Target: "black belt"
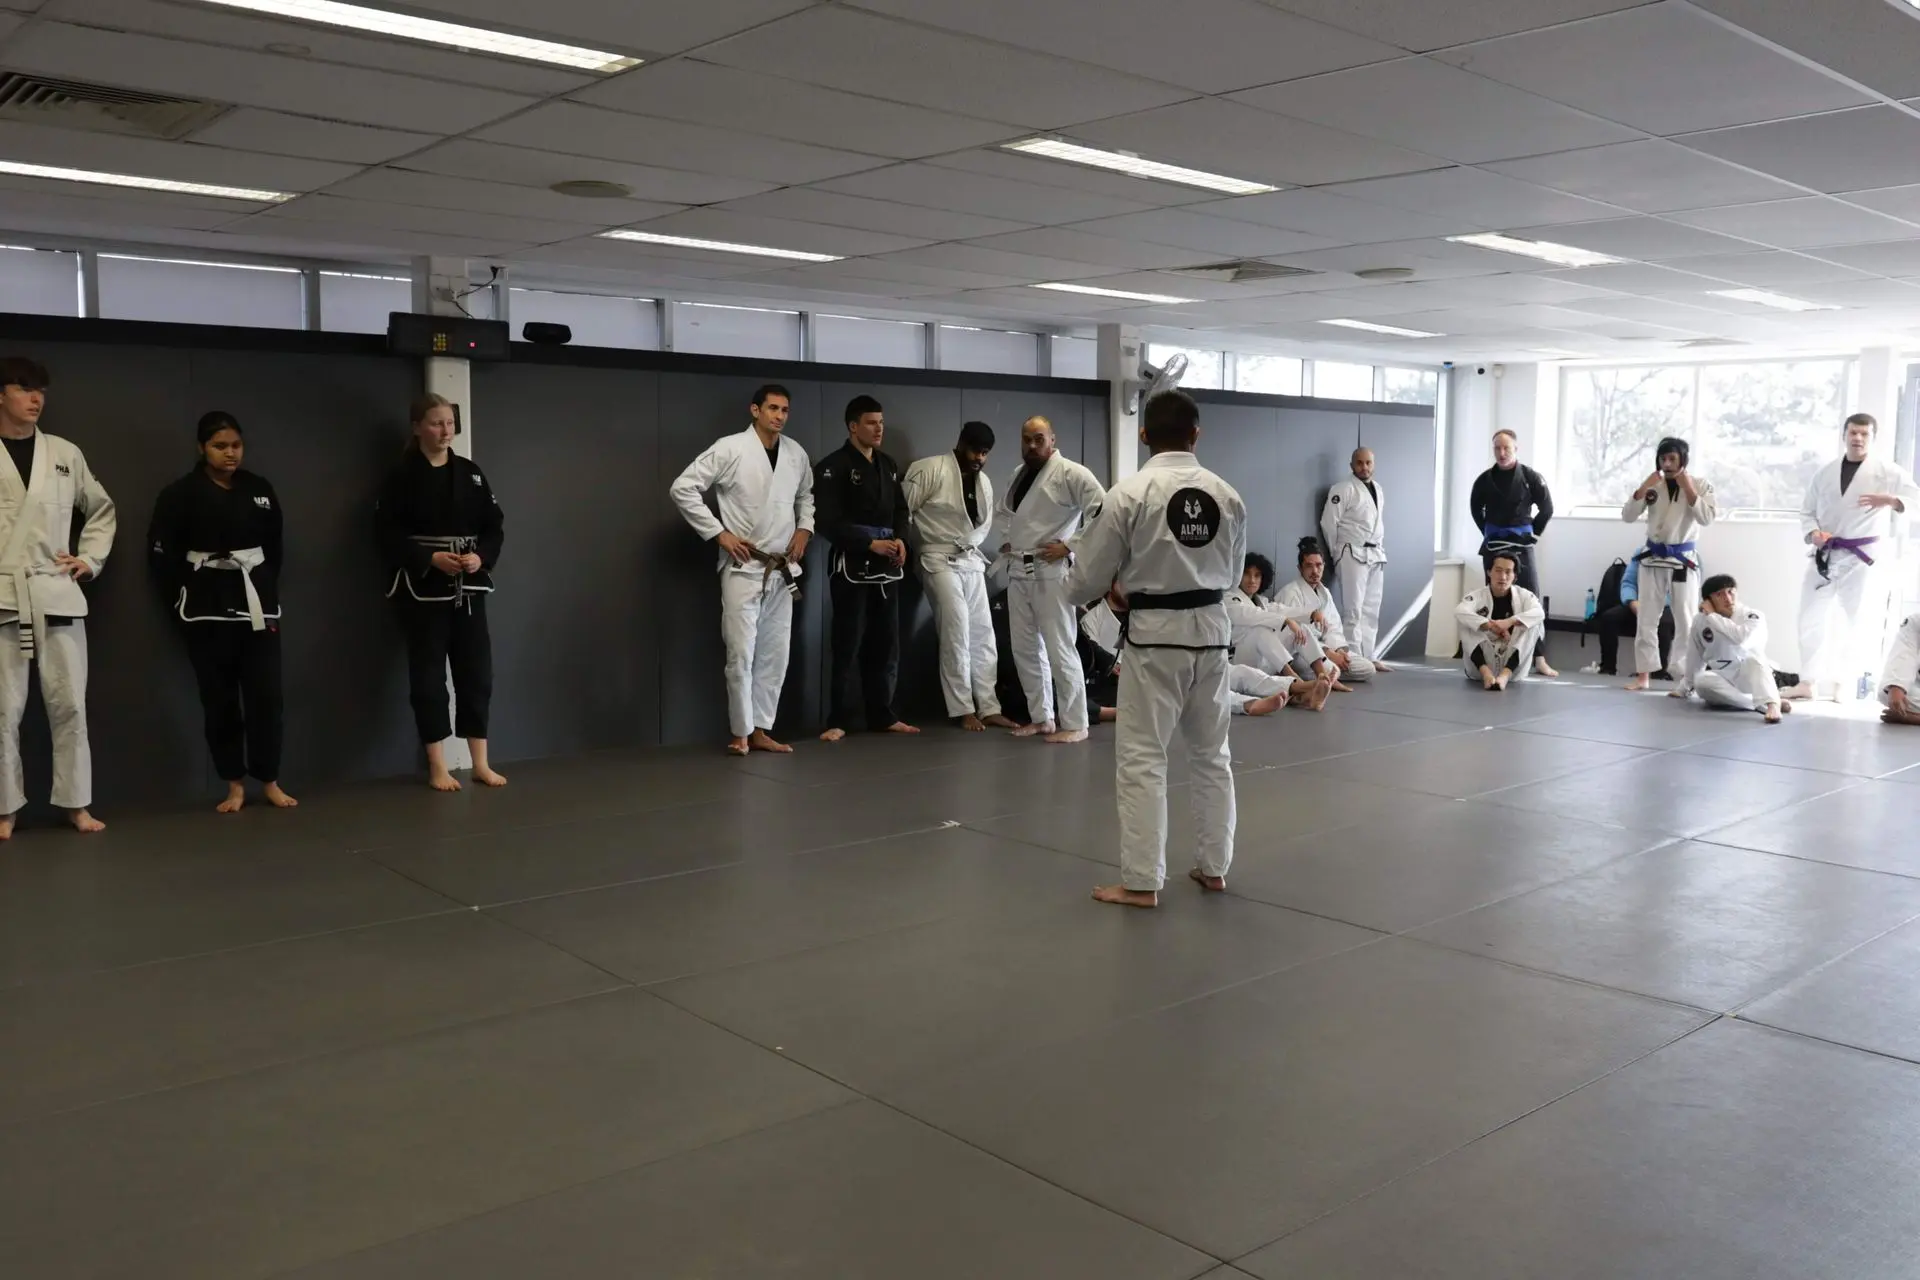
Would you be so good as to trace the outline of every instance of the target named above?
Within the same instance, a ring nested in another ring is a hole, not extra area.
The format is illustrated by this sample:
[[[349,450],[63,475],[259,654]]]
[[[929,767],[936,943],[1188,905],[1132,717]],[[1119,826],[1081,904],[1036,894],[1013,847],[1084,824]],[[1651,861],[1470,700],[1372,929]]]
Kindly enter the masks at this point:
[[[1151,609],[1189,611],[1221,603],[1226,593],[1222,590],[1197,589],[1185,591],[1159,594],[1139,593],[1127,593],[1128,610]]]

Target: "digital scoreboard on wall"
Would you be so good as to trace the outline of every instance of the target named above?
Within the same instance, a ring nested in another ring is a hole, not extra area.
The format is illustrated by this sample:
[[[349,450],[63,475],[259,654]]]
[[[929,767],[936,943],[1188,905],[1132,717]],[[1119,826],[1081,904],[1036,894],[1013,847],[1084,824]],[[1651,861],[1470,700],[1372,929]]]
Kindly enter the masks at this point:
[[[427,356],[491,361],[504,360],[509,357],[510,329],[506,322],[455,316],[394,312],[389,315],[388,348],[391,354],[423,357]]]

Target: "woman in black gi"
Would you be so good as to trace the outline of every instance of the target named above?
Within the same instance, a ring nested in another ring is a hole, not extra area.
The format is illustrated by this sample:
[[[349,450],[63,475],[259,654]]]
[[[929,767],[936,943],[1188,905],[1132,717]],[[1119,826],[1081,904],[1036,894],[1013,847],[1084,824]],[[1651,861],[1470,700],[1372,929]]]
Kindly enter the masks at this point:
[[[278,497],[268,480],[241,467],[245,450],[241,428],[231,414],[217,411],[203,415],[198,425],[199,462],[189,474],[167,486],[156,500],[148,541],[151,569],[168,592],[171,609],[181,621],[203,708],[205,736],[228,795],[218,806],[219,813],[239,812],[246,800],[244,780],[249,774],[262,782],[265,799],[278,808],[297,804],[277,783],[284,730],[278,580],[283,555],[283,519]]]
[[[431,393],[415,400],[409,413],[414,435],[402,462],[383,487],[376,516],[376,539],[393,572],[388,590],[407,639],[411,706],[429,766],[429,785],[444,792],[461,789],[444,762],[442,741],[456,734],[468,741],[474,780],[491,787],[507,783],[488,763],[487,723],[492,686],[492,662],[484,599],[494,589],[490,574],[503,546],[503,516],[483,472],[471,461],[451,451],[458,424],[451,401]],[[455,713],[450,724],[446,684],[449,667],[454,688]]]

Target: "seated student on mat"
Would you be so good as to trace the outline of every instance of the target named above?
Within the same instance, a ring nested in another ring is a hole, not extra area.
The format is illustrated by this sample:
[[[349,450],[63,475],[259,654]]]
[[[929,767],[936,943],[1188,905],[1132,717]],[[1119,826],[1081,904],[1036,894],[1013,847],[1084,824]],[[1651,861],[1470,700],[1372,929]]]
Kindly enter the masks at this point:
[[[1710,577],[1702,586],[1702,600],[1689,634],[1685,676],[1669,696],[1683,698],[1694,692],[1711,708],[1761,712],[1768,723],[1778,723],[1791,706],[1783,702],[1765,651],[1768,630],[1762,612],[1738,602],[1736,582],[1731,575],[1721,574]]]
[[[1336,670],[1326,674],[1357,683],[1371,680],[1377,665],[1352,648],[1344,632],[1344,625],[1330,589],[1324,585],[1325,557],[1317,535],[1309,535],[1301,538],[1296,547],[1299,576],[1275,593],[1274,602],[1293,620],[1304,625],[1317,640]]]
[[[1616,564],[1603,575],[1597,610],[1591,624],[1598,633],[1599,661],[1585,670],[1583,674],[1617,675],[1617,660],[1621,636],[1637,634],[1640,603],[1638,587],[1640,565],[1638,559],[1628,559],[1623,566]],[[1659,630],[1660,669],[1653,674],[1655,679],[1672,679],[1667,669],[1676,630],[1675,621],[1663,598],[1658,604],[1662,611]],[[1611,591],[1607,579],[1615,576],[1614,568],[1619,568],[1618,580]]]
[[[1491,559],[1488,584],[1470,591],[1455,610],[1467,676],[1478,676],[1488,691],[1504,691],[1512,678],[1525,679],[1531,668],[1535,648],[1544,631],[1545,613],[1539,597],[1516,584],[1517,562],[1510,553],[1498,552]]]
[[[1920,614],[1907,617],[1900,625],[1880,676],[1880,700],[1886,709],[1882,716],[1883,723],[1920,726]]]
[[[1088,700],[1095,719],[1102,724],[1117,720],[1118,673],[1124,599],[1115,591],[1082,614],[1079,631],[1083,668],[1088,674]],[[1316,712],[1325,706],[1332,684],[1324,679],[1302,680],[1285,673],[1274,675],[1237,663],[1229,666],[1229,702],[1232,715],[1266,716],[1286,706],[1303,706]]]
[[[1264,593],[1272,587],[1275,575],[1273,563],[1258,553],[1247,554],[1239,587],[1227,593],[1224,602],[1232,630],[1232,661],[1276,677],[1296,673],[1305,678],[1328,681],[1335,692],[1351,692],[1340,680],[1340,674],[1317,635],[1280,605],[1266,599]]]

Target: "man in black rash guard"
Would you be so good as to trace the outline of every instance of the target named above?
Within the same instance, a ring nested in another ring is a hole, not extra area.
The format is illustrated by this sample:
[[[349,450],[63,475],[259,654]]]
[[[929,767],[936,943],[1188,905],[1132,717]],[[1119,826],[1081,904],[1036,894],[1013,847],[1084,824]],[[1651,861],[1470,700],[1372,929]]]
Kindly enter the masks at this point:
[[[1532,550],[1554,515],[1549,488],[1540,473],[1518,461],[1517,435],[1504,429],[1493,435],[1495,463],[1477,478],[1470,493],[1470,514],[1484,537],[1480,549],[1484,569],[1490,572],[1495,554],[1511,555],[1517,563],[1516,584],[1537,596],[1540,592]],[[1534,656],[1534,670],[1548,679],[1557,676],[1543,652]]]

